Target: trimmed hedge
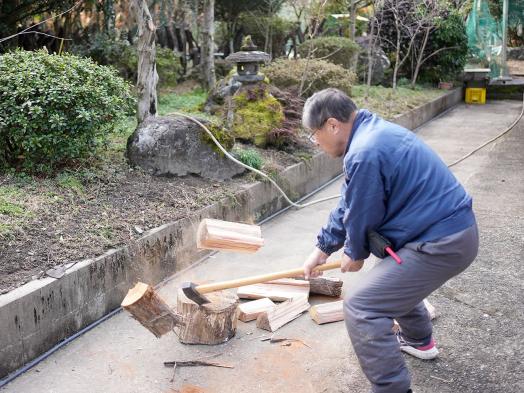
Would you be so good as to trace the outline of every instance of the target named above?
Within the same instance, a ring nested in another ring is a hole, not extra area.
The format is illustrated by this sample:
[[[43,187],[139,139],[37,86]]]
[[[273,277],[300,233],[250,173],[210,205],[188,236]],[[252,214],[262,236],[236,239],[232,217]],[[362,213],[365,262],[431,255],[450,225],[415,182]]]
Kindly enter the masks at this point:
[[[263,69],[264,74],[268,77],[271,83],[279,88],[284,89],[292,87],[296,88],[300,86],[302,75],[306,74],[305,81],[303,87],[303,95],[310,96],[317,91],[330,87],[338,88],[351,96],[351,87],[355,83],[356,77],[355,73],[340,66],[324,60],[314,59],[307,60],[305,59],[278,59]]]
[[[95,154],[97,148],[107,140],[108,135],[119,121],[133,112],[135,101],[131,93],[131,85],[122,79],[113,68],[95,64],[92,60],[68,54],[60,55],[49,54],[44,50],[34,52],[19,50],[0,56],[0,168],[15,168],[29,172],[48,173],[72,160],[88,157]]]

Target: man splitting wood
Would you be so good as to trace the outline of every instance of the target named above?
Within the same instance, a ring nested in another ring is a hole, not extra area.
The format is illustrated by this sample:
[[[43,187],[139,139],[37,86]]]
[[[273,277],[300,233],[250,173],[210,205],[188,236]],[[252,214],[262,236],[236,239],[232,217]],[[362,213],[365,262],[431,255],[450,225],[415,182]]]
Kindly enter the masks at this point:
[[[343,248],[341,272],[355,272],[361,269],[370,252],[368,233],[374,231],[389,241],[401,260],[400,265],[389,256],[380,261],[348,291],[344,304],[345,322],[349,336],[363,371],[371,383],[373,393],[412,393],[409,373],[401,353],[403,351],[422,359],[432,359],[439,355],[432,334],[432,324],[422,300],[452,277],[466,269],[476,257],[478,249],[478,234],[471,198],[437,154],[409,130],[389,122],[366,110],[359,110],[347,95],[336,89],[326,89],[315,94],[306,101],[303,112],[303,125],[312,132],[310,137],[320,148],[333,157],[343,157],[344,182],[338,206],[330,213],[329,220],[319,233],[316,247],[303,265],[305,277],[319,275],[311,270],[317,265],[324,264],[331,253]],[[393,318],[400,324],[400,331],[395,334],[392,330]]]

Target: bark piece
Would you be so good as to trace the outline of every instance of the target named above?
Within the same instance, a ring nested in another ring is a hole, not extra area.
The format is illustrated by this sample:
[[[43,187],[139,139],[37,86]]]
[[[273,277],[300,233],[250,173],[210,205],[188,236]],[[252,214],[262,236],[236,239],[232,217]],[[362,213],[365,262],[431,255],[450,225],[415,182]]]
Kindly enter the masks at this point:
[[[270,310],[276,306],[269,298],[262,298],[257,300],[244,303],[239,305],[238,310],[239,308],[239,319],[244,322],[246,322],[257,319],[258,315],[262,313]]]
[[[206,296],[211,302],[200,306],[190,300],[184,295],[182,290],[178,290],[177,306],[178,312],[182,315],[185,325],[180,327],[177,331],[179,339],[182,343],[193,344],[204,344],[213,345],[223,343],[230,339],[235,335],[237,323],[237,315],[238,297],[230,291],[224,291],[209,293]]]
[[[252,253],[257,251],[264,243],[262,238],[260,226],[212,219],[203,219],[199,226],[197,233],[197,247],[201,249],[208,249],[241,252]]]
[[[240,298],[249,299],[258,299],[266,297],[274,301],[284,301],[299,297],[305,297],[307,300],[309,293],[309,285],[305,286],[299,286],[283,284],[278,284],[264,283],[262,284],[256,284],[239,287],[237,293]]]
[[[192,361],[172,361],[164,362],[164,366],[169,367],[184,367],[205,366],[225,368],[233,368],[235,367],[231,365],[214,362],[205,361],[199,360],[194,360]]]
[[[263,313],[258,316],[256,324],[257,327],[263,329],[273,332],[289,322],[297,318],[310,307],[306,296],[301,296],[287,301],[277,306],[271,310]]]
[[[183,324],[182,316],[171,309],[167,303],[157,294],[151,286],[142,282],[138,282],[133,288],[129,290],[121,305],[126,310],[138,321],[158,338],[170,331],[175,327]]]
[[[344,320],[343,307],[343,300],[339,300],[341,301],[337,301],[316,305],[311,307],[309,311],[312,319],[318,324],[322,324],[341,321]]]
[[[319,277],[315,278],[309,278],[310,288],[310,294],[318,294],[336,297],[340,297],[342,292],[343,281],[339,278],[333,277]]]
[[[331,296],[336,297],[340,297],[342,292],[343,281],[339,278],[335,277],[319,277],[315,278],[310,278],[308,281],[302,278],[294,279],[284,279],[272,281],[270,283],[286,284],[291,285],[308,285],[307,282],[309,282],[310,294],[317,294]]]

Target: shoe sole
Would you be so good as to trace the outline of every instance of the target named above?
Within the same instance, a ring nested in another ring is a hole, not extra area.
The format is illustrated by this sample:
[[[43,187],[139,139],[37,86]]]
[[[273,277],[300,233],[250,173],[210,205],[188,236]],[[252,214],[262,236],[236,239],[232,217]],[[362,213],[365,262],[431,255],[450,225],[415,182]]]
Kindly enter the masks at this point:
[[[410,355],[423,360],[430,360],[434,359],[438,356],[439,352],[437,348],[435,347],[432,348],[428,350],[422,351],[410,346],[401,346],[400,349],[404,352],[410,354]]]

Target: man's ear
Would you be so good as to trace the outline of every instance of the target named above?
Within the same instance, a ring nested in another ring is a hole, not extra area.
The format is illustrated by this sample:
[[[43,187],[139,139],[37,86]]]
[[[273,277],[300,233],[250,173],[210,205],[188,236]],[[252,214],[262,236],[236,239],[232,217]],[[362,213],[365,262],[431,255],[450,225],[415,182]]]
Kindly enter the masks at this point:
[[[329,128],[332,128],[335,133],[337,133],[339,129],[339,122],[337,119],[333,118],[328,118],[326,122],[327,123]]]

